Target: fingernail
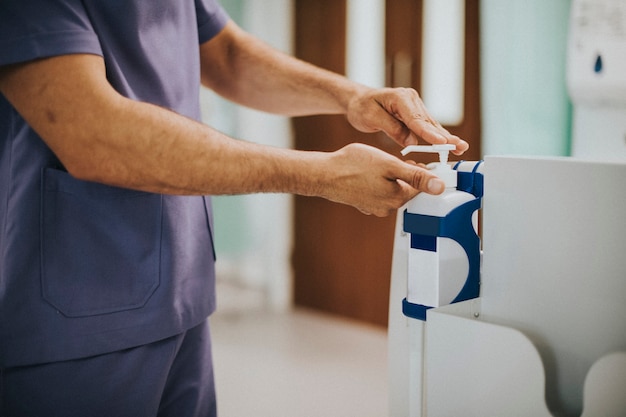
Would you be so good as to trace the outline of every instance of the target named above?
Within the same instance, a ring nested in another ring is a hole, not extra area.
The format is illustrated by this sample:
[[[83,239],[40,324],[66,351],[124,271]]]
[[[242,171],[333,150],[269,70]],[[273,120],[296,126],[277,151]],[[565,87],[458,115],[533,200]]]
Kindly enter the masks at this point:
[[[437,178],[432,178],[428,181],[427,186],[428,192],[432,194],[438,194],[442,193],[445,187],[444,183],[441,179]]]

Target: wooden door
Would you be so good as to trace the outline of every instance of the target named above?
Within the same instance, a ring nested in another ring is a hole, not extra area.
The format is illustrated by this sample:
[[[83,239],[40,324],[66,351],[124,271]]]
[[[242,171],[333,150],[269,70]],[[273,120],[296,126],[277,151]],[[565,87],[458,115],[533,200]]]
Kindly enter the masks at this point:
[[[363,215],[354,208],[329,202],[323,199],[297,196],[295,200],[295,245],[293,255],[295,304],[381,326],[387,325],[391,263],[395,217],[379,218]],[[344,73],[346,5],[344,0],[296,0],[296,55],[305,60],[339,73]],[[421,0],[390,0],[386,6],[386,36],[387,78],[389,85],[414,87],[419,91],[421,44]],[[368,143],[395,155],[399,154],[400,147],[383,134],[363,134],[353,129],[342,116],[315,116],[293,118],[296,149],[332,151],[356,141]],[[478,0],[467,0],[467,21],[465,118],[462,124],[447,128],[470,142],[472,150],[464,159],[480,159],[480,134],[478,54]]]

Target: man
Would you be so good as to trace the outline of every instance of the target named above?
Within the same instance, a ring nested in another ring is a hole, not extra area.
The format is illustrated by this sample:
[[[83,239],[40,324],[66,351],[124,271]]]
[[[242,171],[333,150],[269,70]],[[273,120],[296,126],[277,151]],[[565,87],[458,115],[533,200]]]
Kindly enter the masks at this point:
[[[365,145],[353,144],[331,153],[284,150],[238,141],[199,123],[198,91],[200,83],[242,105],[285,115],[344,113],[355,128],[367,132],[383,131],[404,146],[422,140],[432,143],[454,143],[461,154],[468,144],[447,132],[429,116],[415,91],[408,89],[371,89],[277,52],[239,29],[214,0],[0,0],[0,388],[0,416],[212,416],[216,414],[207,318],[215,307],[210,195],[261,192],[282,192],[323,197],[378,216],[389,215],[419,192],[441,193],[444,185],[428,171]]]

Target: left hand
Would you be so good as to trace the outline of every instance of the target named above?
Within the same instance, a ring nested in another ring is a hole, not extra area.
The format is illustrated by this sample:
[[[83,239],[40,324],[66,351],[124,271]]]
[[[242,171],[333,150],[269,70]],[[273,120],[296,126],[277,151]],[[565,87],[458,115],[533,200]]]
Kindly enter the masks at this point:
[[[452,144],[456,145],[455,155],[460,155],[469,148],[469,144],[457,136],[451,134],[439,123],[431,117],[417,91],[411,88],[382,88],[380,89],[364,89],[354,96],[348,105],[347,118],[351,125],[360,131],[368,133],[382,131],[403,147],[416,144],[421,140],[431,144]]]

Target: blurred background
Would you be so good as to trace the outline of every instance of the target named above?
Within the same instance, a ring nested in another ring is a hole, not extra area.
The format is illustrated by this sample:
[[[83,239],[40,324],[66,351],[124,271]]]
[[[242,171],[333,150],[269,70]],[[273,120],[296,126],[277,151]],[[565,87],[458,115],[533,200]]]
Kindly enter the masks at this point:
[[[218,396],[223,417],[240,416],[248,412],[263,416],[312,415],[379,416],[387,414],[386,332],[393,237],[395,217],[381,219],[362,215],[357,210],[315,198],[264,194],[214,198],[218,281],[218,311],[213,319]],[[565,74],[567,34],[570,0],[533,1],[471,0],[219,0],[240,26],[277,48],[371,86],[415,87],[434,116],[452,132],[467,140],[472,148],[462,158],[475,161],[486,155],[504,154],[569,156],[571,131],[571,104],[567,96]],[[331,151],[358,140],[399,156],[400,148],[383,134],[361,134],[350,127],[343,116],[319,116],[288,119],[245,109],[226,102],[208,90],[201,91],[204,121],[232,137],[279,147]]]

